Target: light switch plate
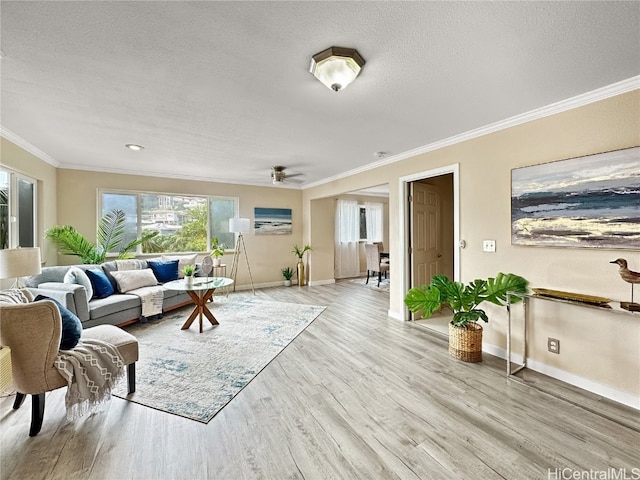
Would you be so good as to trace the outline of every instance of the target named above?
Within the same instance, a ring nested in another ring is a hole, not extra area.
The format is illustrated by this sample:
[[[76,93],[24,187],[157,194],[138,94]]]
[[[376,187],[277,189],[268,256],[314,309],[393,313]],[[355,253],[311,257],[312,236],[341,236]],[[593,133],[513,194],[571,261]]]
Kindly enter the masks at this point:
[[[483,243],[483,251],[488,252],[495,252],[496,250],[496,244],[495,240],[484,240]]]

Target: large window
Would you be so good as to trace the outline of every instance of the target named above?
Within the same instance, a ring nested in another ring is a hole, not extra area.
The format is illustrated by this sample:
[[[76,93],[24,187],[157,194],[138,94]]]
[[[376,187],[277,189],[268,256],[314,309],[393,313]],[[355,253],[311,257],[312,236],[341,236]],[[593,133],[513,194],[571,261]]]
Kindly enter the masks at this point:
[[[0,169],[0,248],[31,247],[37,246],[36,211],[37,200],[36,191],[37,184],[35,180],[5,169]]]
[[[129,192],[113,192],[101,191],[100,196],[101,212],[103,216],[114,209],[123,210],[126,216],[126,242],[133,240],[145,231],[156,231],[160,234],[153,239],[155,251],[172,252],[198,252],[210,250],[214,237],[228,248],[233,248],[236,234],[229,232],[229,219],[238,215],[238,199],[231,197],[198,196],[157,193]],[[137,253],[148,253],[152,247],[143,245]]]

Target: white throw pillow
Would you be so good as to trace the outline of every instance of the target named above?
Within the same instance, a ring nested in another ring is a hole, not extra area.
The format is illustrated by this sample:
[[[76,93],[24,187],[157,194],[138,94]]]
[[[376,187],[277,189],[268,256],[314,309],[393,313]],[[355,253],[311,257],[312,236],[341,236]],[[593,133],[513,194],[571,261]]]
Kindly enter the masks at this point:
[[[178,271],[179,278],[184,278],[183,267],[186,265],[196,265],[197,254],[193,254],[191,255],[162,255],[162,261],[179,260]]]
[[[118,289],[122,294],[139,288],[150,286],[154,286],[158,284],[157,280],[151,269],[143,269],[141,270],[136,270],[114,271],[110,273],[115,279],[118,285]]]
[[[93,290],[91,282],[88,276],[85,271],[78,267],[71,267],[67,272],[64,277],[63,282],[67,284],[76,284],[80,285],[84,287],[87,293],[87,300],[91,299],[93,296]]]

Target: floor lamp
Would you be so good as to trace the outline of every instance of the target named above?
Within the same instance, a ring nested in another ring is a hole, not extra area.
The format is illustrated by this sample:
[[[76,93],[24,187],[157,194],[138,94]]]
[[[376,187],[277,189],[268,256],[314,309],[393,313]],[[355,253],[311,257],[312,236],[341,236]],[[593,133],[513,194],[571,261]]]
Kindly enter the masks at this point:
[[[231,277],[234,281],[233,286],[234,293],[236,289],[236,280],[241,251],[243,252],[245,257],[253,293],[255,296],[255,290],[248,258],[244,241],[243,234],[249,232],[250,226],[250,219],[246,218],[229,218],[229,231],[238,234],[231,271]]]

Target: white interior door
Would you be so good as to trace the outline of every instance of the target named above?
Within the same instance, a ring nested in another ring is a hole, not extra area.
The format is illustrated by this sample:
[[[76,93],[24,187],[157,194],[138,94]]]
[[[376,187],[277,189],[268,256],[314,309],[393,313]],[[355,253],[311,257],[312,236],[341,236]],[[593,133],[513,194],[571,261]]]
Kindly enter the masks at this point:
[[[433,276],[441,272],[440,260],[442,256],[441,207],[441,193],[437,187],[423,183],[411,182],[410,187],[410,198],[409,203],[411,224],[410,229],[411,287],[428,284]]]

